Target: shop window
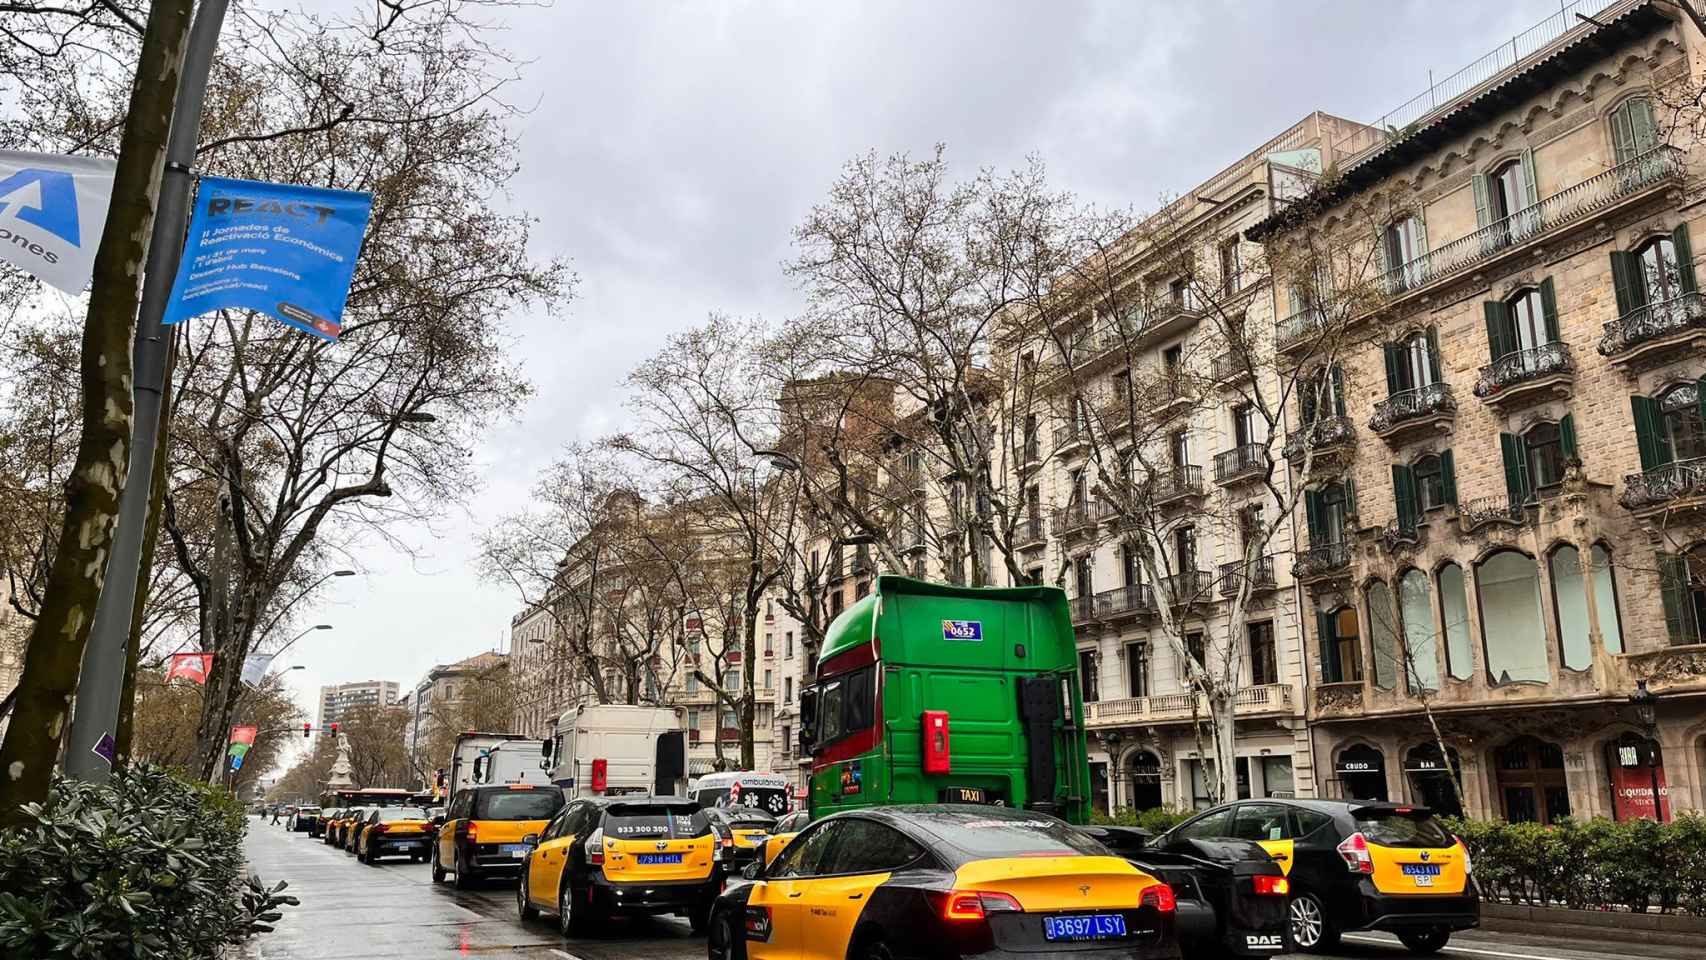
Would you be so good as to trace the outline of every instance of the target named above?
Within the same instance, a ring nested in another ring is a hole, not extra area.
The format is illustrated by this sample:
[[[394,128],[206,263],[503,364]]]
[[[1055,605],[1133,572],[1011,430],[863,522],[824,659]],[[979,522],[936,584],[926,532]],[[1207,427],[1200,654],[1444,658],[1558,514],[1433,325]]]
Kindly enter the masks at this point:
[[[1467,680],[1473,675],[1472,642],[1469,621],[1469,611],[1463,571],[1457,564],[1448,562],[1439,569],[1437,576],[1440,598],[1441,620],[1446,642],[1446,658],[1448,675],[1455,680]]]
[[[1154,809],[1163,805],[1160,762],[1155,754],[1146,750],[1139,750],[1132,755],[1128,762],[1131,790],[1129,807],[1134,810]]]
[[[1570,816],[1571,808],[1564,766],[1563,751],[1559,745],[1532,737],[1521,737],[1495,750],[1494,757],[1497,788],[1505,819],[1510,823],[1529,822],[1549,824]]]
[[[1405,667],[1410,691],[1434,691],[1439,689],[1438,646],[1434,625],[1428,578],[1422,571],[1412,568],[1404,573],[1399,582],[1399,599],[1404,641]]]
[[[1386,801],[1388,797],[1383,755],[1377,748],[1364,744],[1356,744],[1341,751],[1334,767],[1339,784],[1340,796],[1347,799],[1378,801]]]
[[[1642,819],[1656,819],[1667,823],[1671,818],[1669,794],[1663,762],[1662,747],[1652,740],[1629,732],[1605,744],[1605,763],[1608,774],[1613,816],[1615,820]]]
[[[1390,591],[1385,581],[1375,580],[1368,584],[1365,591],[1367,599],[1372,647],[1375,686],[1380,689],[1389,690],[1395,688],[1399,661],[1399,636]]]
[[[1612,654],[1620,654],[1624,652],[1621,634],[1620,612],[1611,551],[1604,545],[1596,542],[1590,550],[1593,588],[1598,619],[1598,624],[1606,651]]]
[[[1582,576],[1579,552],[1573,545],[1566,544],[1558,547],[1551,553],[1549,562],[1562,665],[1571,670],[1585,670],[1590,667],[1592,658],[1586,588]]]
[[[1209,778],[1215,770],[1215,761],[1211,759],[1203,760],[1192,759],[1186,762],[1191,784],[1193,809],[1206,809],[1218,802],[1223,803],[1233,800],[1234,796],[1224,795],[1215,800],[1210,793]],[[1236,799],[1247,799],[1251,797],[1249,766],[1249,757],[1236,757]],[[1225,784],[1221,784],[1221,790],[1225,790]]]
[[[1405,756],[1405,771],[1414,801],[1440,815],[1463,816],[1463,807],[1452,777],[1461,783],[1461,760],[1455,748],[1447,748],[1447,756],[1442,756],[1437,743],[1430,742],[1411,748]]]
[[[1522,682],[1546,683],[1550,679],[1537,566],[1533,558],[1512,549],[1494,554],[1477,566],[1476,574],[1486,667],[1489,678],[1499,684]]]
[[[1295,784],[1293,772],[1292,758],[1288,756],[1267,756],[1258,758],[1262,780],[1259,795],[1264,797],[1287,798],[1295,797]]]

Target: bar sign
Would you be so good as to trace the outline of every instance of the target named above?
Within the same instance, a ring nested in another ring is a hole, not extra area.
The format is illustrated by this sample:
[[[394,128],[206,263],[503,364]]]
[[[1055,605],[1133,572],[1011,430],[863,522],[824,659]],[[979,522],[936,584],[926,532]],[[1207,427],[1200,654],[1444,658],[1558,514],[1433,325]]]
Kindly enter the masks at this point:
[[[983,639],[981,621],[955,620],[942,620],[943,636],[945,640],[972,641],[979,641]]]

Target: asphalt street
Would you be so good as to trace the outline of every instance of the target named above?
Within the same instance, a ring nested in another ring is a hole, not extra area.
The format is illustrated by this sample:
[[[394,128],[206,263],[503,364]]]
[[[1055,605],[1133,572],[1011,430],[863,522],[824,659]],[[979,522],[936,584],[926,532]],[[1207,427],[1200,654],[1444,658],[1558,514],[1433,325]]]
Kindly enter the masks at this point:
[[[569,939],[559,936],[548,917],[523,925],[517,917],[511,880],[493,881],[474,891],[459,891],[450,883],[432,884],[428,866],[394,858],[369,867],[307,835],[251,820],[246,847],[249,869],[270,883],[289,881],[288,891],[302,900],[298,908],[287,908],[275,932],[258,937],[244,953],[251,960],[371,960],[501,956],[529,960],[683,960],[705,957],[705,939],[691,935],[685,921],[672,918],[614,921],[595,938]],[[1439,956],[1464,960],[1618,960],[1637,956],[1654,960],[1699,960],[1701,953],[1693,948],[1582,943],[1549,938],[1476,931],[1457,935]],[[1351,934],[1337,952],[1321,960],[1396,960],[1410,955],[1393,938],[1371,934]]]

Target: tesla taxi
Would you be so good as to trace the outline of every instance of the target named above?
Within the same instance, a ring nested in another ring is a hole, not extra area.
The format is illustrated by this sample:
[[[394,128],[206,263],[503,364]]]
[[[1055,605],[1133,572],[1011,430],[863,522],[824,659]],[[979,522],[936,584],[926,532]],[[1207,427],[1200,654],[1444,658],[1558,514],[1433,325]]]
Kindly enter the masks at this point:
[[[710,918],[708,949],[711,960],[738,958],[853,958],[857,960],[899,960],[903,958],[1019,958],[1092,956],[1123,960],[1178,957],[1172,890],[1087,835],[1053,818],[1010,808],[946,805],[906,805],[846,811],[808,826],[769,866],[751,865],[744,876],[751,881],[732,886],[717,899]]]
[[[357,859],[370,865],[376,865],[379,859],[392,855],[408,855],[413,862],[424,862],[429,856],[433,835],[428,813],[421,808],[407,807],[383,807],[374,809],[360,825],[355,845]]]

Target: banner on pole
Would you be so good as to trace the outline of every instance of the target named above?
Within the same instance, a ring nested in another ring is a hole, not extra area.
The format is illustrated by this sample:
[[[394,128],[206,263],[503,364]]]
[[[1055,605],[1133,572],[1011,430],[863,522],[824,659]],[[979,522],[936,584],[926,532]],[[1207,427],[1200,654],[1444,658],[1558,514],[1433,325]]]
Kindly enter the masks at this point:
[[[258,727],[254,725],[236,725],[231,729],[230,744],[253,745],[258,733]]]
[[[0,257],[59,289],[72,294],[81,294],[90,284],[93,262],[104,228],[116,164],[108,159],[0,150]]]
[[[250,686],[258,687],[261,683],[274,658],[274,654],[255,654],[246,658],[241,675],[242,682]]]
[[[221,308],[244,308],[267,313],[292,326],[332,341],[342,330],[342,315],[371,209],[371,194],[213,177],[203,177],[200,183],[182,260],[162,322],[169,325]]]
[[[169,666],[164,679],[167,683],[175,678],[182,678],[202,685],[206,684],[214,655],[210,653],[180,653],[171,655]]]

